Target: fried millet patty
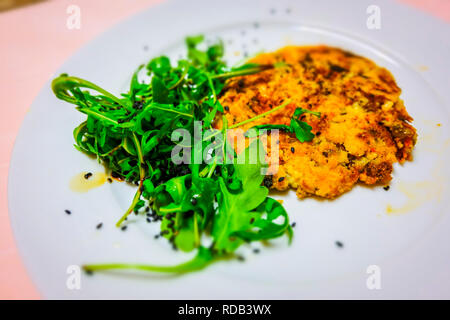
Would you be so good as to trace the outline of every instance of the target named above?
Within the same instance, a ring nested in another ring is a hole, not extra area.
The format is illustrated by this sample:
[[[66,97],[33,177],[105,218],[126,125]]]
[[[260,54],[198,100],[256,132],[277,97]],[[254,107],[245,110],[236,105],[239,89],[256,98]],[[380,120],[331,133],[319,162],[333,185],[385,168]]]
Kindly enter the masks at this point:
[[[284,62],[284,66],[262,72],[258,74],[236,78],[229,80],[220,98],[229,126],[235,124],[265,112],[281,104],[288,99],[292,100],[286,107],[242,127],[244,131],[255,125],[264,124],[289,124],[294,111],[297,107],[320,112],[320,118],[310,114],[303,114],[301,119],[311,125],[315,136],[312,141],[302,143],[296,139],[295,134],[280,132],[279,139],[280,166],[278,172],[272,176],[266,176],[264,182],[266,186],[280,190],[295,189],[299,198],[313,195],[326,198],[334,198],[349,190],[359,181],[368,184],[385,184],[390,181],[394,163],[412,159],[411,153],[417,138],[416,130],[408,123],[413,120],[404,107],[403,101],[399,98],[401,91],[390,72],[365,58],[340,49],[326,46],[309,46],[303,47],[289,46],[272,53],[261,54],[249,61],[264,64]]]

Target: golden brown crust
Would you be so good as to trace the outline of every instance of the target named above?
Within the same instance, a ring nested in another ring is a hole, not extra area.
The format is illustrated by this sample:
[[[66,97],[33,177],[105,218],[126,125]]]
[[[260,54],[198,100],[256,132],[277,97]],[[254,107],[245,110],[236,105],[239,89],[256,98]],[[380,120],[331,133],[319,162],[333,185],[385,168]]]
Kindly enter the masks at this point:
[[[310,114],[303,115],[303,120],[311,125],[316,136],[311,142],[301,143],[292,134],[280,133],[280,165],[278,173],[272,177],[272,188],[283,190],[290,188],[296,189],[299,197],[314,195],[327,198],[333,198],[351,189],[354,184],[361,181],[367,184],[384,183],[390,182],[393,162],[411,160],[411,153],[417,137],[416,130],[408,122],[413,121],[399,98],[401,91],[390,72],[367,59],[339,49],[325,46],[297,47],[289,46],[272,53],[262,54],[254,58],[252,62],[268,64],[278,62],[286,62],[286,66],[267,71],[254,75],[237,78],[229,81],[220,99],[222,105],[227,106],[226,117],[230,125],[237,123],[267,111],[288,99],[292,101],[286,108],[243,126],[244,130],[259,124],[288,124],[296,107],[322,112],[320,119]]]

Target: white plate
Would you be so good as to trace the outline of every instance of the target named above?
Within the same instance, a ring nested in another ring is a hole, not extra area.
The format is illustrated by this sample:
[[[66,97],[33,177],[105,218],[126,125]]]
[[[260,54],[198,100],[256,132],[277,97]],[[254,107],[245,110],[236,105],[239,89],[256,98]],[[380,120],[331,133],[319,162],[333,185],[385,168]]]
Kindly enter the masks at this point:
[[[157,274],[124,275],[97,273],[92,277],[81,275],[81,290],[70,290],[67,286],[67,266],[112,261],[171,264],[187,260],[191,255],[173,252],[166,241],[153,239],[158,226],[139,222],[131,223],[125,232],[115,229],[114,224],[130,202],[134,189],[122,183],[107,184],[84,194],[73,193],[68,187],[70,179],[81,171],[103,171],[101,166],[73,148],[72,129],[85,118],[71,106],[55,98],[48,83],[42,90],[27,115],[17,139],[11,162],[8,191],[11,220],[19,249],[32,278],[46,298],[213,298],[450,298],[450,221],[448,213],[449,141],[449,59],[450,45],[449,26],[404,6],[384,1],[205,1],[171,1],[146,11],[115,27],[82,49],[61,67],[55,75],[64,72],[88,79],[117,94],[125,89],[132,73],[138,65],[159,54],[166,54],[175,58],[184,53],[184,36],[203,32],[210,39],[221,38],[225,40],[229,61],[242,60],[242,54],[275,49],[287,44],[311,44],[322,43],[341,47],[372,59],[392,72],[403,91],[402,96],[418,130],[419,140],[414,152],[414,161],[395,167],[391,191],[358,186],[335,201],[297,200],[293,192],[283,197],[291,219],[297,223],[294,243],[289,247],[283,238],[257,255],[244,247],[246,262],[219,262],[201,272],[180,276],[164,276]],[[372,3],[381,8],[381,30],[367,29],[367,8]],[[367,267],[375,264],[381,272],[381,289],[369,290]],[[403,212],[397,214],[386,214],[388,205]],[[101,231],[94,228],[100,220],[103,224]],[[344,248],[338,248],[334,241],[342,241]],[[64,209],[71,209],[72,215],[65,215]]]

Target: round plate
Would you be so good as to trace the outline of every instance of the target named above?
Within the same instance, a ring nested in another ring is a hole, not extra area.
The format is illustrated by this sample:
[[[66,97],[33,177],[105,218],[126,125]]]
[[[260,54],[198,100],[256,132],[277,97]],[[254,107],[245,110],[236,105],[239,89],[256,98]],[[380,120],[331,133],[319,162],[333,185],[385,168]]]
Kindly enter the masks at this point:
[[[125,90],[133,71],[152,57],[165,54],[176,60],[185,54],[184,36],[203,33],[209,41],[224,39],[227,61],[234,63],[259,52],[273,50],[288,44],[325,44],[340,47],[371,59],[392,72],[403,91],[402,97],[418,131],[419,139],[414,152],[414,161],[395,166],[390,191],[360,186],[330,202],[314,199],[298,200],[293,192],[273,195],[276,199],[282,199],[292,221],[296,222],[294,242],[289,246],[286,239],[278,239],[270,245],[255,245],[241,248],[246,262],[232,261],[219,262],[202,271],[181,276],[135,273],[96,273],[93,277],[81,273],[80,286],[73,286],[76,267],[84,263],[129,262],[169,265],[188,260],[192,255],[172,251],[167,241],[153,239],[159,228],[136,217],[130,220],[126,231],[115,228],[114,224],[130,203],[135,188],[119,182],[107,183],[86,193],[75,193],[68,188],[71,178],[83,171],[102,172],[104,167],[73,148],[72,129],[85,118],[70,105],[55,98],[48,82],[42,90],[27,115],[17,139],[11,162],[8,191],[11,220],[19,249],[32,278],[46,298],[100,298],[207,299],[338,298],[450,298],[450,278],[448,274],[450,243],[450,219],[448,214],[449,110],[448,71],[450,64],[444,53],[450,51],[449,26],[398,4],[382,1],[276,1],[171,1],[142,13],[113,28],[75,54],[55,75],[65,72],[91,81],[117,94]],[[369,29],[367,8],[375,2],[380,9],[381,29]],[[261,249],[259,254],[252,253],[255,246]],[[97,231],[96,225],[101,222],[104,226]],[[404,31],[400,21],[409,28]],[[65,209],[73,213],[67,216]]]

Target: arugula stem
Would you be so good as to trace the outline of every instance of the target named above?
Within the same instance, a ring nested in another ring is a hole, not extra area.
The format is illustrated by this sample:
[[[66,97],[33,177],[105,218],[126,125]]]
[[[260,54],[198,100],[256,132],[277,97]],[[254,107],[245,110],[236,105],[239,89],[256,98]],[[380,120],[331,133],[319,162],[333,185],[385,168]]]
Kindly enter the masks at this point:
[[[192,259],[184,263],[178,265],[172,266],[158,266],[139,264],[126,264],[122,263],[100,264],[96,264],[84,265],[82,266],[85,271],[101,271],[117,269],[131,269],[152,272],[180,273],[183,273],[201,270],[207,266],[214,261],[211,251],[208,249],[200,246],[197,255]]]
[[[175,110],[167,108],[165,108],[153,105],[149,105],[145,110],[150,109],[156,109],[168,112],[177,114],[188,117],[192,118],[195,117],[191,114],[185,113]]]
[[[268,64],[264,65],[260,65],[250,68],[248,68],[240,70],[232,71],[220,74],[217,74],[210,77],[213,79],[228,79],[234,77],[249,75],[258,73],[267,70],[274,68],[275,66],[271,64]]]
[[[169,213],[178,212],[182,210],[182,206],[180,206],[182,205],[171,208],[165,208],[163,207],[159,208],[159,212],[166,214]]]
[[[104,157],[112,154],[116,151],[122,147],[123,147],[123,144],[121,143],[109,151],[103,154],[98,154],[102,157]]]
[[[251,118],[238,123],[231,126],[227,129],[233,129],[251,122],[264,117],[281,109],[287,106],[291,101],[292,100],[288,99],[282,104],[264,113],[263,113]],[[203,141],[207,140],[223,132],[221,131],[217,131],[211,135],[204,138],[203,137]]]
[[[117,126],[124,128],[128,128],[134,126],[134,124],[128,122],[128,123],[119,124],[117,121],[117,120],[112,119],[98,112],[91,110],[88,108],[79,108],[79,111],[85,113],[94,117],[98,119],[101,119],[109,122]]]
[[[172,90],[176,88],[177,86],[181,84],[188,72],[188,68],[185,68],[185,69],[181,75],[180,78],[175,84],[168,88],[168,90]]]
[[[292,101],[289,99],[282,104],[264,113],[258,115],[249,119],[243,121],[229,127],[229,129],[233,129],[237,127],[241,126],[254,121],[258,119],[262,118],[283,108],[287,106]]]
[[[203,168],[202,171],[200,171],[198,175],[200,176],[198,177],[204,177],[209,171],[209,166],[207,166]]]
[[[139,161],[140,180],[139,185],[132,202],[130,206],[123,216],[122,216],[116,224],[117,228],[118,226],[119,228],[122,223],[133,210],[140,199],[142,192],[143,186],[143,182],[145,175],[145,170],[143,167],[143,162],[144,164],[142,150],[138,139],[137,138],[135,133],[132,134],[136,150],[138,155]]]
[[[196,247],[198,247],[200,244],[200,238],[198,225],[197,212],[194,212],[194,218],[193,216],[194,222],[194,242]]]
[[[207,178],[210,178],[214,172],[215,169],[217,165],[217,156],[216,158],[215,156],[214,161],[208,173]]]
[[[54,92],[57,97],[71,103],[76,103],[76,99],[68,94],[68,91],[71,91],[75,88],[85,88],[92,89],[96,91],[109,98],[129,111],[133,111],[133,108],[126,103],[109,92],[91,82],[84,79],[79,78],[63,74],[56,78],[52,82],[52,88]]]
[[[179,86],[183,81],[185,76],[187,75],[189,69],[187,68],[186,68],[182,71],[184,72],[180,75],[180,79],[178,79],[178,81],[174,83],[171,87],[168,88],[168,90],[172,90]]]
[[[211,91],[213,95],[213,100],[215,104],[217,100],[217,97],[215,89],[212,81],[212,77],[208,75],[207,74],[208,83],[210,87]]]

